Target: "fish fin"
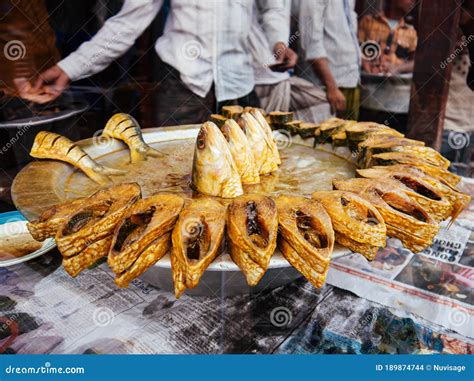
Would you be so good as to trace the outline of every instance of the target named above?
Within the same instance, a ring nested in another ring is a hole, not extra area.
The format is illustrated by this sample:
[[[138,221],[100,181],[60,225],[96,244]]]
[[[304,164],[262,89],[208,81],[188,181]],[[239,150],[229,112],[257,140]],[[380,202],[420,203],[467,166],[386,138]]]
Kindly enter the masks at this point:
[[[124,170],[108,167],[100,165],[98,165],[95,169],[94,167],[94,172],[99,173],[103,175],[113,175],[111,176],[118,175],[125,175],[127,172]]]
[[[143,150],[140,150],[131,148],[130,151],[130,153],[131,163],[135,163],[147,160],[147,151]]]
[[[151,147],[152,146],[147,145],[146,152],[146,154],[152,157],[162,157],[166,155],[162,152],[156,149]]]

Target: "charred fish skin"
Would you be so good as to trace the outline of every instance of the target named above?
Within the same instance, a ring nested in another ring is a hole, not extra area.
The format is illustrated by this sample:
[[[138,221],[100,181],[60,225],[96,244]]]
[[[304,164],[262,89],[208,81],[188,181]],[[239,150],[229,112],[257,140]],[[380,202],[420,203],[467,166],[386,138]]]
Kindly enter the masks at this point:
[[[302,197],[288,196],[281,196],[276,199],[276,203],[278,212],[279,228],[278,247],[289,263],[305,276],[316,288],[320,288],[324,285],[329,266],[332,253],[334,246],[335,237],[331,220],[325,209],[319,202]]]
[[[208,267],[221,252],[224,237],[226,216],[226,207],[215,200],[207,198],[194,199],[183,209],[173,230],[172,239],[171,264],[176,298],[179,298],[186,289],[191,289],[197,286],[203,274]]]
[[[115,228],[113,235],[113,239],[108,256],[108,262],[109,266],[116,274],[120,274],[124,272],[133,265],[142,254],[143,251],[158,238],[171,231],[184,204],[184,199],[178,195],[170,194],[158,194],[148,198],[139,200],[129,209]]]
[[[405,247],[413,252],[418,252],[423,250],[432,244],[433,239],[439,231],[439,227],[436,222],[424,208],[401,191],[397,182],[390,179],[367,179],[357,178],[346,180],[337,180],[333,182],[335,189],[342,191],[346,191],[355,193],[368,201],[377,208],[382,216],[387,227],[387,235],[399,239]]]
[[[38,241],[44,241],[44,240],[55,236],[59,228],[66,220],[70,214],[74,212],[77,206],[81,204],[83,198],[80,199],[70,200],[52,207],[46,210],[35,220],[27,222],[27,228],[34,239]]]
[[[30,154],[32,157],[40,159],[52,159],[66,162],[81,170],[92,180],[100,185],[105,185],[111,182],[109,175],[122,175],[126,172],[120,170],[106,167],[101,165],[96,162],[85,152],[77,145],[65,137],[51,132],[41,131],[36,136]]]
[[[232,259],[239,267],[245,275],[247,282],[250,286],[255,286],[263,276],[266,271],[277,244],[278,218],[276,204],[272,199],[266,196],[254,194],[247,194],[235,199],[228,207],[227,226],[228,242]]]
[[[245,124],[246,135],[251,147],[255,162],[259,170],[260,175],[266,175],[278,170],[278,163],[275,155],[272,149],[272,145],[269,138],[259,123],[251,113],[242,113],[242,119]]]
[[[237,123],[232,119],[227,119],[221,129],[222,132],[229,144],[230,150],[240,176],[242,184],[256,184],[260,182],[260,176],[254,160],[250,145],[245,134]]]
[[[335,238],[337,242],[346,247],[365,256],[369,260],[373,260],[379,248],[386,246],[386,227],[383,218],[379,212],[371,203],[351,192],[337,191],[321,191],[313,193],[312,198],[321,202],[331,218],[333,227],[335,231]]]
[[[124,142],[130,148],[131,163],[135,163],[147,160],[147,156],[157,157],[162,156],[162,154],[145,143],[142,134],[140,125],[135,118],[128,114],[122,113],[116,113],[108,121],[102,133],[102,136],[118,139]]]
[[[205,122],[201,127],[197,137],[193,163],[192,180],[194,188],[199,192],[206,195],[227,198],[234,198],[244,193],[243,192],[241,181],[239,174],[228,144],[225,138],[217,126],[211,122]]]
[[[136,183],[129,183],[102,189],[85,199],[60,227],[56,235],[56,242],[59,250],[64,257],[71,257],[79,253],[91,244],[104,238],[112,234],[116,226],[127,211],[137,200],[141,198],[141,187]]]

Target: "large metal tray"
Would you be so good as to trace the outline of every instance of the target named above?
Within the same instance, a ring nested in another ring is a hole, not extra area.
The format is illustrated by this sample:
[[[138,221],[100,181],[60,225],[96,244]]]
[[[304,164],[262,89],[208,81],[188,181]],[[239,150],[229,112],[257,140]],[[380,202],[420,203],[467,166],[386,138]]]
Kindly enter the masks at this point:
[[[184,126],[149,129],[142,131],[145,141],[164,153],[164,158],[158,159],[153,158],[138,166],[129,164],[129,150],[119,140],[96,137],[76,142],[93,158],[104,165],[128,169],[128,175],[113,178],[113,182],[136,181],[142,186],[144,196],[161,191],[176,192],[188,197],[193,197],[189,184],[192,162],[192,154],[199,125]],[[245,191],[275,195],[283,193],[309,195],[312,191],[330,189],[332,178],[346,178],[353,177],[355,168],[350,159],[350,153],[343,149],[333,152],[331,146],[324,146],[314,150],[311,139],[305,141],[300,138],[282,135],[278,142],[283,161],[282,168],[276,176],[266,177],[260,186],[246,187]],[[12,198],[17,208],[26,218],[31,220],[48,208],[67,199],[87,196],[99,187],[79,171],[67,164],[61,162],[48,160],[37,160],[27,165],[15,178],[12,188]],[[278,250],[272,258],[267,272],[257,287],[250,289],[246,284],[243,275],[227,253],[221,255],[209,266],[198,287],[188,293],[200,295],[239,294],[277,287],[295,279],[300,275],[284,258]],[[167,255],[140,277],[144,281],[166,290],[173,290],[169,256]],[[335,256],[347,253],[347,249],[337,246],[334,252]]]

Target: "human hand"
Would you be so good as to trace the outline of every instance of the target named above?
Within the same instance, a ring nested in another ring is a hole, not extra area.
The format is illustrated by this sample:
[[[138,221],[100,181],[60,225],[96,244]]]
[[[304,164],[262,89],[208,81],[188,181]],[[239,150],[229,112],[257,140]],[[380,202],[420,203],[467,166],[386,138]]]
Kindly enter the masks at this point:
[[[48,93],[52,95],[55,98],[61,94],[69,85],[70,79],[67,75],[58,65],[54,65],[45,71],[40,74],[34,86],[35,91],[42,88]]]
[[[345,110],[346,108],[346,100],[342,92],[336,87],[328,87],[326,93],[327,91],[327,97],[328,101],[330,104],[332,113],[336,114],[337,112],[341,112]]]
[[[276,64],[285,64],[287,69],[293,68],[296,64],[298,60],[298,56],[295,51],[290,48],[286,46],[286,44],[282,42],[279,42],[275,44],[273,51],[276,60]]]

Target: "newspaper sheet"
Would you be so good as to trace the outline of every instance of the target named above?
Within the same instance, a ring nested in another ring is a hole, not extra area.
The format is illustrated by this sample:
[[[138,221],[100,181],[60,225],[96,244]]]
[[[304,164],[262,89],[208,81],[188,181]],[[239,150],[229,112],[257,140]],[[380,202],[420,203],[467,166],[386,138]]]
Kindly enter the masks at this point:
[[[380,250],[373,262],[369,262],[359,254],[347,254],[333,260],[327,280],[329,284],[348,290],[363,298],[412,313],[432,322],[471,338],[474,338],[474,241],[473,227],[474,223],[474,205],[472,201],[468,207],[448,230],[447,224],[443,224],[431,247],[415,255],[402,246],[401,242],[395,239],[389,240],[386,249]],[[473,195],[474,183],[465,181],[462,188]]]

